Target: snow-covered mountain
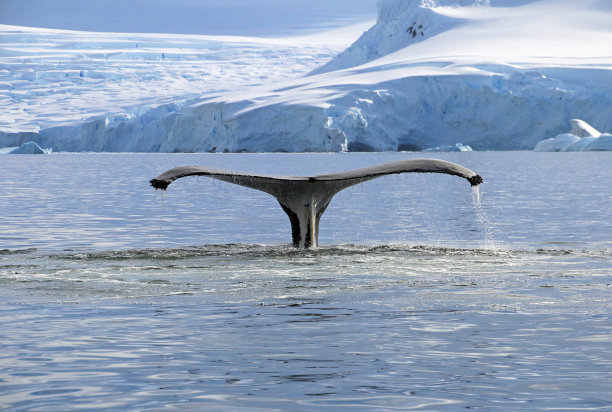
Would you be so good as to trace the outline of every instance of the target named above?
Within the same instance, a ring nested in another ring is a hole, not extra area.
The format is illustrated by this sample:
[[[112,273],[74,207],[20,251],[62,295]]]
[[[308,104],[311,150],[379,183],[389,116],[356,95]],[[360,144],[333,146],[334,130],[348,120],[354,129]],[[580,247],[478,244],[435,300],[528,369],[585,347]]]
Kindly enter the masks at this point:
[[[421,0],[380,0],[378,4],[379,11],[377,23],[360,37],[355,43],[328,63],[314,70],[313,74],[321,73],[358,66],[432,37],[457,25],[461,21],[435,12],[435,7],[447,6],[460,7],[489,4],[482,1],[474,0],[438,0],[434,2],[429,2]]]
[[[419,150],[461,142],[477,150],[532,149],[538,141],[563,133],[572,118],[581,118],[600,130],[612,130],[612,10],[612,2],[605,0],[521,0],[517,1],[381,0],[378,21],[350,47],[306,76],[271,78],[254,87],[235,87],[225,93],[216,93],[185,105],[170,102],[150,110],[112,117],[104,116],[78,123],[24,131],[10,130],[0,134],[0,146],[19,146],[29,140],[54,150],[133,151],[322,151],[353,150]]]

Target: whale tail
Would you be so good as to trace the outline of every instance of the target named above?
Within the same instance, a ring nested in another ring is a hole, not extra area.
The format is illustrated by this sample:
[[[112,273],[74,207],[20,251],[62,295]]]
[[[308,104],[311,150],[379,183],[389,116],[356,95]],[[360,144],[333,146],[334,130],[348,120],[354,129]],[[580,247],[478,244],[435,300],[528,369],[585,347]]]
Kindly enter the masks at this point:
[[[411,172],[422,173],[440,173],[458,176],[466,179],[473,187],[483,183],[482,177],[471,170],[450,162],[434,159],[408,159],[339,173],[311,176],[290,176],[258,175],[193,165],[177,167],[164,172],[149,182],[154,188],[164,190],[176,179],[188,176],[200,175],[266,192],[276,198],[289,218],[291,226],[293,245],[300,248],[316,248],[318,244],[319,221],[335,194],[348,187],[385,175]]]

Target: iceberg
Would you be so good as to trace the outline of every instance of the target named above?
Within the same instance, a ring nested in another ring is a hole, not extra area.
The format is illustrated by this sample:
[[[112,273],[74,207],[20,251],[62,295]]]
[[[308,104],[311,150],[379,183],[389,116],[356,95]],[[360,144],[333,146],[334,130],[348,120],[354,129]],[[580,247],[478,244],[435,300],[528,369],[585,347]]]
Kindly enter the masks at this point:
[[[30,141],[8,152],[8,154],[51,154],[53,149],[44,149],[34,142]]]
[[[556,152],[565,151],[571,146],[581,141],[580,137],[574,135],[570,133],[558,134],[555,138],[545,139],[537,143],[535,147],[534,146],[534,151],[543,152]]]
[[[598,138],[589,143],[587,147],[583,151],[612,151],[612,134],[608,133],[604,133]]]
[[[600,137],[602,133],[597,130],[590,125],[586,122],[580,119],[571,119],[570,121],[571,125],[571,129],[569,133],[576,136],[581,138],[590,137],[596,138]]]
[[[589,151],[612,151],[612,134],[605,133],[601,133],[586,122],[579,119],[572,119],[571,122],[572,127],[569,133],[564,133],[560,134],[555,137],[542,140],[537,143],[533,150],[541,152],[566,152]]]

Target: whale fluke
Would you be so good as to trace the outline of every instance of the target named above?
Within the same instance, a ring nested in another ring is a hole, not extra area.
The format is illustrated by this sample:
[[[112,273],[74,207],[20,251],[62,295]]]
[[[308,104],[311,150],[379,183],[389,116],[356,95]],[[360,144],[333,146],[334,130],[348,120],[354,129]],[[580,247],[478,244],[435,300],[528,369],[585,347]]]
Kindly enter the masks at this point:
[[[291,176],[259,175],[194,165],[180,166],[166,171],[149,181],[154,188],[164,190],[176,179],[188,176],[200,175],[266,192],[276,198],[288,216],[291,224],[293,245],[296,247],[309,248],[318,246],[319,221],[334,195],[345,188],[385,175],[411,172],[424,173],[440,173],[458,176],[466,179],[473,187],[484,182],[481,176],[466,168],[450,162],[434,159],[409,159],[343,172],[311,176]]]

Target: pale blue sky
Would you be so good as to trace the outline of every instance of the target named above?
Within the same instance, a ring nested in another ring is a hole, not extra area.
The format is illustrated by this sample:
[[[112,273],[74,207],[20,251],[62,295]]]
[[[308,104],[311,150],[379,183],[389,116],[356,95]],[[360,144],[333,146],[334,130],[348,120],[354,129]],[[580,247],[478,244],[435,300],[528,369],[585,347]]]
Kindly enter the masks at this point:
[[[375,20],[377,12],[375,0],[181,0],[0,0],[0,24],[63,29],[110,32],[141,32],[259,36],[284,36],[321,27],[325,28],[371,20]]]

